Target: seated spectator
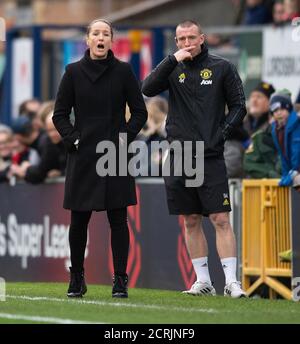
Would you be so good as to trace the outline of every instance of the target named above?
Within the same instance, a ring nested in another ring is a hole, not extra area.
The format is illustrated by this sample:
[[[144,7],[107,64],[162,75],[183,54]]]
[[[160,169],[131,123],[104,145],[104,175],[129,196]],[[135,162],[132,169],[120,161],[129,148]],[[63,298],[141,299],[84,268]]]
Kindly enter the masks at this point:
[[[16,179],[16,175],[14,175],[13,170],[15,168],[23,168],[28,165],[31,164],[35,164],[39,162],[39,156],[36,150],[33,149],[27,146],[22,143],[13,135],[10,145],[11,154],[10,155],[9,168],[6,174],[6,178],[10,183],[11,185],[15,185]]]
[[[282,166],[282,176],[279,185],[282,186],[292,186],[300,193],[300,117],[293,109],[291,94],[292,93],[285,89],[272,95],[270,102],[270,110],[273,115],[274,119],[272,126],[272,133],[275,144],[281,158]],[[290,249],[279,253],[280,262],[291,262],[293,257],[293,253],[292,249]]]
[[[49,100],[44,102],[43,102],[40,107],[37,113],[37,116],[36,116],[41,123],[41,127],[44,129],[45,128],[45,124],[46,118],[47,118],[49,113],[54,110],[55,101],[53,100]]]
[[[281,165],[279,156],[272,138],[271,129],[271,125],[269,125],[264,129],[260,129],[255,132],[251,137],[251,144],[245,152],[243,164],[244,169],[247,177],[252,178],[281,178]]]
[[[299,2],[298,0],[284,0],[284,3],[285,19],[287,22],[291,22],[294,18],[300,17],[300,13]]]
[[[36,150],[25,145],[21,142],[18,139],[14,134],[13,137],[11,144],[12,153],[11,157],[12,163],[16,165],[20,165],[24,163],[24,162],[28,162],[34,164],[38,163],[40,161],[40,157]]]
[[[67,155],[60,135],[54,126],[52,119],[53,112],[50,112],[47,117],[45,123],[48,136],[45,145],[41,158],[40,162],[37,164],[23,164],[20,166],[12,166],[11,171],[13,174],[20,178],[24,178],[28,182],[35,184],[43,182],[47,177],[56,177],[61,176],[65,174],[66,162]]]
[[[244,148],[243,142],[248,140],[249,136],[247,132],[242,125],[233,128],[228,138],[225,142],[224,149],[224,157],[227,170],[227,174],[229,178],[241,178],[245,176],[243,165],[243,158],[245,149]]]
[[[148,119],[144,128],[143,128],[138,136],[138,139],[144,141],[147,145],[147,153],[143,154],[143,159],[144,161],[141,170],[144,176],[151,176],[151,165],[158,167],[160,177],[162,174],[162,159],[165,152],[158,151],[151,149],[151,142],[155,141],[159,142],[166,139],[165,123],[167,112],[168,105],[166,100],[163,97],[157,96],[150,99],[146,102],[147,112],[148,110]]]
[[[19,107],[19,116],[25,116],[31,119],[36,115],[40,108],[41,104],[37,99],[29,99],[25,101],[21,103],[21,104]]]
[[[295,101],[295,109],[298,113],[300,110],[300,89],[299,92]]]
[[[32,124],[33,128],[38,130],[43,129],[42,121],[41,120],[39,114],[39,112],[41,108],[41,102],[36,99],[31,99],[24,101],[19,107],[19,116],[24,116],[29,118]]]
[[[218,48],[222,47],[223,48],[227,47],[232,48],[232,43],[230,37],[227,37],[219,34],[213,33],[209,33],[207,34],[206,35],[206,41],[207,45],[211,48]]]
[[[166,115],[168,110],[168,106],[167,102],[162,96],[157,96],[150,99],[146,102],[148,113],[149,111],[148,120],[145,126],[140,133],[148,137],[152,135],[158,135],[164,138],[166,137],[165,126]]]
[[[9,170],[11,163],[12,148],[11,146],[12,136],[12,132],[10,128],[4,125],[0,125],[0,182],[8,182],[9,180],[9,175],[8,177]]]
[[[267,127],[269,123],[269,99],[272,93],[276,92],[275,91],[274,87],[270,84],[266,82],[262,81],[252,91],[249,98],[248,113],[245,119],[243,124],[249,135],[250,136],[258,130],[263,129]]]
[[[41,157],[45,146],[46,145],[47,135],[43,130],[35,128],[32,123],[32,122],[27,116],[21,116],[14,120],[12,124],[12,129],[14,133],[14,137],[20,142],[25,145],[36,150]]]
[[[274,3],[272,11],[273,23],[274,26],[279,27],[284,25],[287,23],[286,18],[285,8],[284,7],[283,0],[278,0]]]
[[[264,0],[246,0],[246,7],[245,11],[244,24],[247,25],[258,25],[267,24],[271,22],[272,22],[272,17],[270,9],[267,7]]]
[[[281,158],[282,170],[282,176],[279,185],[282,186],[293,186],[300,192],[300,120],[299,115],[294,111],[291,98],[286,89],[273,94],[270,100],[270,110],[273,116],[274,120],[272,124],[272,136],[277,150]]]

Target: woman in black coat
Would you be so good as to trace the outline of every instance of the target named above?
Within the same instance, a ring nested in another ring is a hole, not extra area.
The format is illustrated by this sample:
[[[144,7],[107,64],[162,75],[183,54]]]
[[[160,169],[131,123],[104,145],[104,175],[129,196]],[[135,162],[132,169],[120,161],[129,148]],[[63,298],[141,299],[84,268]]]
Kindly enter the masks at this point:
[[[68,297],[81,297],[86,291],[83,262],[87,238],[87,229],[92,211],[99,211],[106,210],[111,228],[111,242],[114,266],[114,275],[112,297],[127,297],[127,287],[128,277],[126,272],[129,244],[129,235],[127,223],[127,206],[136,204],[135,184],[132,176],[109,176],[101,177],[96,170],[96,165],[101,155],[96,152],[96,147],[99,142],[109,140],[119,147],[119,133],[127,133],[128,143],[133,140],[144,125],[147,119],[147,113],[144,101],[137,81],[129,64],[116,59],[111,49],[113,34],[112,25],[105,20],[96,19],[87,28],[87,43],[88,47],[83,58],[79,61],[68,65],[61,81],[57,96],[53,118],[53,122],[63,139],[65,146],[69,152],[67,166],[65,187],[64,208],[71,210],[71,222],[69,236],[71,255],[71,278],[68,293]],[[126,103],[128,103],[131,114],[130,120],[126,124],[125,115]],[[70,121],[70,114],[73,107],[75,118],[74,126]]]

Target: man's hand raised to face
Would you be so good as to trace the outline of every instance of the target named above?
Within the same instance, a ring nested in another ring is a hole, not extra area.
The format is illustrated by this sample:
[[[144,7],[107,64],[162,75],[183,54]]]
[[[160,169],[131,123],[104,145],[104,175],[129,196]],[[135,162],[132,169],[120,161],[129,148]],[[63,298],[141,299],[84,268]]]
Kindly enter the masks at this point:
[[[193,58],[191,53],[189,52],[195,49],[195,46],[189,46],[191,47],[186,47],[178,50],[174,55],[177,61],[180,62],[186,60],[192,60]]]

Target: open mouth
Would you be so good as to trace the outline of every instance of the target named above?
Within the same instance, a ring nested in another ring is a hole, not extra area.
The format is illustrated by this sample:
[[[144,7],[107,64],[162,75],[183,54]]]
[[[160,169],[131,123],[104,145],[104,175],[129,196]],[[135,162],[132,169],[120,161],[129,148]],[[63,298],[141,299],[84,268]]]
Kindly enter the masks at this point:
[[[98,49],[104,49],[104,44],[99,43],[97,46]]]

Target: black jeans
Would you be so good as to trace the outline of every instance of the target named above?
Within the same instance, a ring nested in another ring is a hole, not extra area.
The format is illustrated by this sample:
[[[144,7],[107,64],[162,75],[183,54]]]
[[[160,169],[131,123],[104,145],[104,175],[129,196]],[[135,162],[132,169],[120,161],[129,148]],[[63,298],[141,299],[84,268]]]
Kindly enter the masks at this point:
[[[111,245],[113,257],[114,273],[117,274],[122,275],[126,274],[129,246],[129,232],[127,222],[127,208],[120,208],[120,209],[107,210],[107,214],[111,229]],[[90,211],[85,212],[75,211],[71,211],[71,223],[69,231],[69,240],[71,255],[71,263],[73,271],[82,271],[84,264],[84,257],[87,240],[87,231],[88,225],[92,212]]]

